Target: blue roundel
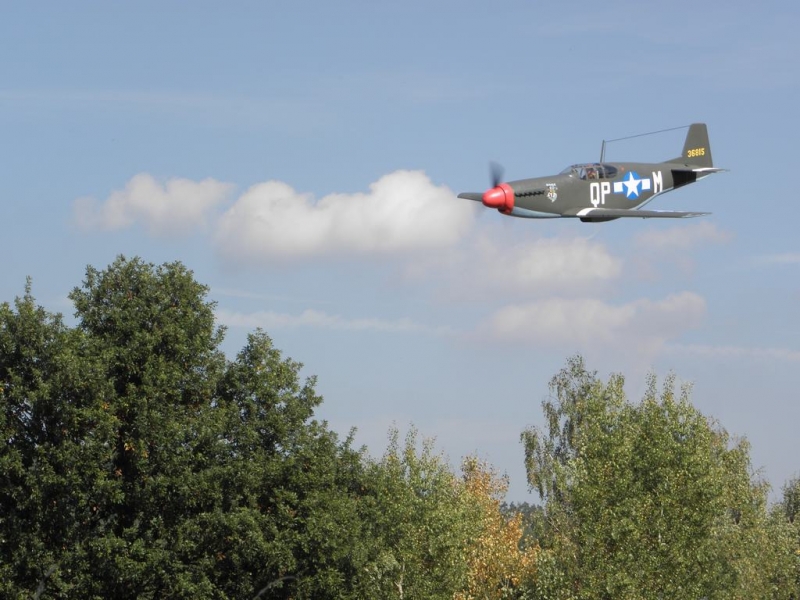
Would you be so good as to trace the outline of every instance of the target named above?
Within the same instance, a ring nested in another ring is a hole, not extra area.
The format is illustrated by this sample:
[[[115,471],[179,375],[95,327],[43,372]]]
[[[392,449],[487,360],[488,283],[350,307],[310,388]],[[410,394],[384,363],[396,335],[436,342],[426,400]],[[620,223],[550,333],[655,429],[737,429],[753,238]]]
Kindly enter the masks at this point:
[[[621,181],[614,182],[612,190],[616,193],[624,193],[628,199],[638,199],[640,193],[651,189],[651,180],[648,178],[641,178],[636,171],[630,171],[625,178]]]

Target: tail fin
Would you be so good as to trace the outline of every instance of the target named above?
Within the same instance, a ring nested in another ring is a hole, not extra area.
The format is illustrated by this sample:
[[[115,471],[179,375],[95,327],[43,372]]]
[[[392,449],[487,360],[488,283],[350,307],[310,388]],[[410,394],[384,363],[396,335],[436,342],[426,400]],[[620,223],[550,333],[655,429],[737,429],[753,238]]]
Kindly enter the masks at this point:
[[[713,167],[711,149],[706,124],[704,123],[693,123],[689,128],[681,156],[664,162],[678,163],[702,167]]]

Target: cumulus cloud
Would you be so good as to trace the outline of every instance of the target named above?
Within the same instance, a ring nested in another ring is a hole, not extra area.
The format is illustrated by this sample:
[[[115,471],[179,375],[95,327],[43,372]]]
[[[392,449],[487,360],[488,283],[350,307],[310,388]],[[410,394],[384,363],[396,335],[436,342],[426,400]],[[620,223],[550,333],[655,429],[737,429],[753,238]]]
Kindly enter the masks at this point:
[[[560,289],[590,286],[619,277],[622,269],[621,261],[611,255],[603,244],[584,238],[545,238],[514,244],[499,243],[484,237],[478,241],[475,250],[481,267],[479,274],[487,287],[494,288],[498,287],[532,293]]]
[[[662,229],[658,224],[636,234],[632,240],[636,251],[630,263],[641,278],[654,279],[658,277],[660,269],[666,267],[677,269],[685,274],[693,272],[695,265],[695,249],[706,244],[720,244],[728,242],[733,238],[733,234],[721,229],[708,220],[694,223],[677,225]]]
[[[723,243],[732,240],[732,234],[719,228],[714,224],[708,221],[703,221],[696,223],[675,226],[665,229],[648,229],[637,234],[634,239],[635,246],[652,251],[667,252],[690,250],[704,243]]]
[[[572,294],[588,289],[595,291],[603,284],[617,279],[622,274],[622,260],[611,255],[604,244],[582,237],[565,237],[530,239],[515,241],[507,235],[502,239],[482,233],[467,239],[456,249],[449,252],[428,255],[408,263],[403,274],[411,280],[434,279],[450,293],[461,296],[468,294],[472,297],[490,295],[494,296],[498,293],[514,295],[538,296],[559,292]]]
[[[552,298],[530,303],[506,306],[495,312],[483,326],[483,333],[498,341],[534,344],[544,344],[583,349],[606,347],[657,347],[667,340],[678,336],[683,331],[698,324],[706,309],[705,299],[693,292],[681,292],[657,301],[641,299],[617,306],[592,298],[569,299],[561,298]]]
[[[432,329],[419,324],[407,318],[392,320],[373,318],[348,318],[312,309],[307,309],[297,314],[282,313],[273,311],[260,311],[249,313],[242,313],[219,309],[216,314],[220,322],[230,327],[236,327],[252,329],[257,327],[267,330],[275,329],[309,327],[334,330],[357,331],[365,331],[389,333],[447,333],[443,328]]]
[[[729,345],[685,344],[670,343],[665,349],[669,352],[680,354],[688,354],[705,358],[718,359],[734,359],[776,361],[795,363],[800,363],[800,351],[784,348],[756,347],[749,347]]]
[[[387,254],[447,247],[459,241],[472,225],[475,210],[471,203],[458,200],[448,187],[434,185],[424,173],[417,171],[398,171],[383,177],[371,185],[368,193],[330,194],[316,201],[311,195],[299,193],[285,183],[272,181],[252,186],[221,218],[215,238],[218,249],[223,256],[232,261],[256,262],[325,256],[329,254]]]
[[[753,263],[758,266],[790,265],[800,265],[800,253],[788,253],[773,254],[757,257],[753,259]]]
[[[73,204],[73,214],[78,225],[86,230],[96,229],[108,231],[127,228],[140,223],[153,235],[184,234],[205,226],[211,210],[225,200],[233,188],[231,184],[223,183],[210,178],[198,182],[174,177],[162,185],[146,172],[135,176],[128,182],[123,190],[114,191],[103,203],[89,197],[78,198]]]

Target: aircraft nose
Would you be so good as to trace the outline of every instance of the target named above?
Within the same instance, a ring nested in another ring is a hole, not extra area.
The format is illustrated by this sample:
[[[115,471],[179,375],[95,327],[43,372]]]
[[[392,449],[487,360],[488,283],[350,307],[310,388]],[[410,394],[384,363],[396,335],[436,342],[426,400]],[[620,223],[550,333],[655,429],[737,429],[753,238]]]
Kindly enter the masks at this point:
[[[499,209],[503,212],[507,212],[513,210],[514,204],[514,191],[508,184],[502,183],[484,192],[482,198],[482,202],[486,207]]]

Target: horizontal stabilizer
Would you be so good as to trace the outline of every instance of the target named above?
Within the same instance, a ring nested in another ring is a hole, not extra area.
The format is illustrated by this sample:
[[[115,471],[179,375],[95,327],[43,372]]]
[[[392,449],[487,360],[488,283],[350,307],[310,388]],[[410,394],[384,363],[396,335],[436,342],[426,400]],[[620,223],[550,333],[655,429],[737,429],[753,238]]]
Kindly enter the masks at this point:
[[[671,166],[671,170],[674,172],[691,173],[697,173],[703,175],[711,174],[720,172],[724,172],[728,171],[728,169],[713,167],[703,167],[681,166]]]
[[[691,169],[697,173],[709,174],[713,173],[724,172],[728,170],[728,169],[712,167],[702,167],[698,168]],[[677,168],[672,170],[678,170]]]

